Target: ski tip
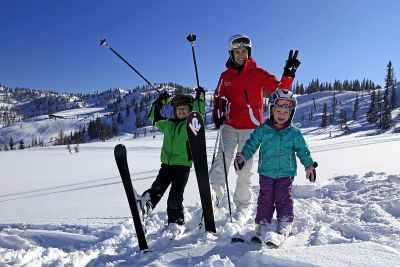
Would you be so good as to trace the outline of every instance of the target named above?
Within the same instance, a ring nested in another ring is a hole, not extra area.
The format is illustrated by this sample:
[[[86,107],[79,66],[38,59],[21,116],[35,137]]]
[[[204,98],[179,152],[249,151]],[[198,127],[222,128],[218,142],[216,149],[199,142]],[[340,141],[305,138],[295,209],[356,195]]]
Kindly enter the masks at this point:
[[[267,247],[271,249],[276,249],[280,247],[280,244],[277,244],[270,241],[267,241],[266,244]]]
[[[246,241],[242,238],[238,237],[232,237],[231,242],[234,243],[243,243]]]
[[[148,249],[144,249],[139,251],[141,252],[139,253],[145,254],[153,252],[152,250]]]
[[[262,244],[262,243],[261,239],[257,236],[255,236],[251,238],[251,242],[254,244]]]
[[[126,147],[122,144],[117,144],[115,147],[115,149],[121,149],[122,147],[122,149]]]
[[[126,148],[123,144],[119,144],[115,146],[114,150],[114,154],[117,155],[121,155],[126,153]]]

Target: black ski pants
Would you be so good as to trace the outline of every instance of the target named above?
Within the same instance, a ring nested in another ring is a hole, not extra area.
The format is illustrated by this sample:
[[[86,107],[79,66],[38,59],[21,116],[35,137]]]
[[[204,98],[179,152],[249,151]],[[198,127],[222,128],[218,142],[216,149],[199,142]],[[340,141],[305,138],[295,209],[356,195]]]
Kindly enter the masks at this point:
[[[150,193],[151,202],[154,209],[160,200],[171,183],[172,184],[170,190],[167,202],[168,223],[173,223],[184,224],[183,197],[184,190],[186,186],[190,172],[190,167],[179,165],[169,165],[162,163],[161,168],[158,175],[156,179],[153,183],[150,189],[146,190],[143,194]]]

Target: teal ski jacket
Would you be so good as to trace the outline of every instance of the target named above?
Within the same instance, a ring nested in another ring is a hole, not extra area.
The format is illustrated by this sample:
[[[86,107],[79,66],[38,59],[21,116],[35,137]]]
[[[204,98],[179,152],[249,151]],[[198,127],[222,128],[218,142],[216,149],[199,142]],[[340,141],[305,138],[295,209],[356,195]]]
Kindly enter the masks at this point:
[[[303,136],[299,129],[292,124],[281,130],[277,130],[268,118],[263,124],[254,130],[250,137],[246,142],[241,152],[247,160],[251,158],[258,148],[260,147],[259,156],[258,173],[261,175],[270,177],[274,179],[293,176],[293,177],[297,175],[297,169],[296,154],[305,168],[312,166],[314,161]]]

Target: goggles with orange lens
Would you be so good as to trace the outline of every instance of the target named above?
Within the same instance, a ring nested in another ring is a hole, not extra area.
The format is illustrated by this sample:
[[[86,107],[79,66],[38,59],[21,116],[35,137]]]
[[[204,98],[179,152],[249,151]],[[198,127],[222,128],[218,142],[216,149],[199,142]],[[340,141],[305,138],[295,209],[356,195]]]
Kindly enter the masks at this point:
[[[274,100],[274,105],[277,106],[286,108],[291,109],[295,109],[296,107],[296,102],[294,100],[284,99],[283,99],[278,98]]]

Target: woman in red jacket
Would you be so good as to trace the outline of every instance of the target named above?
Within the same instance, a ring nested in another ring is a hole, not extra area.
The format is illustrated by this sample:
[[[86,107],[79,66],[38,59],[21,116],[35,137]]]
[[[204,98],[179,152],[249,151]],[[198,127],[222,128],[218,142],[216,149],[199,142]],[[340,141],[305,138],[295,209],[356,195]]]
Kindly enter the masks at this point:
[[[296,70],[300,63],[297,57],[297,52],[290,51],[281,81],[265,70],[257,67],[255,60],[251,56],[252,43],[248,36],[241,34],[236,34],[231,37],[228,42],[229,59],[226,63],[227,70],[221,74],[217,87],[214,94],[214,104],[213,117],[216,127],[220,129],[220,143],[217,155],[213,163],[209,172],[210,182],[212,187],[215,204],[217,206],[224,195],[225,183],[225,176],[222,151],[223,150],[225,154],[225,163],[228,171],[236,148],[240,151],[254,129],[258,127],[263,121],[263,98],[264,94],[270,96],[277,88],[290,90],[292,84],[294,79]],[[250,203],[251,193],[252,157],[246,164],[244,168],[237,172],[238,177],[233,199],[234,204],[236,205],[236,218],[246,214]]]

